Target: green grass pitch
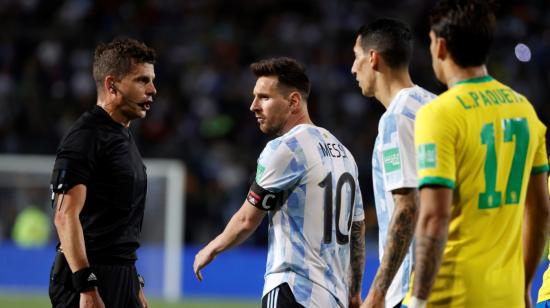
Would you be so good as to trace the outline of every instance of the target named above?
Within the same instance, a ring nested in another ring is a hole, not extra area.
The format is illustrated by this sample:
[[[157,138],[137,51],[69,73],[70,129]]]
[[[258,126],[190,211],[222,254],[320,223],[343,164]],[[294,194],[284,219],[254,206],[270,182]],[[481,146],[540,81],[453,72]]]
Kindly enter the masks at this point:
[[[185,299],[176,303],[170,303],[156,299],[149,299],[149,304],[151,308],[255,308],[261,306],[260,302],[248,301],[223,300],[223,299],[214,300],[206,299]],[[12,308],[32,308],[51,307],[49,300],[46,296],[26,295],[21,294],[15,295],[0,294],[0,307]]]

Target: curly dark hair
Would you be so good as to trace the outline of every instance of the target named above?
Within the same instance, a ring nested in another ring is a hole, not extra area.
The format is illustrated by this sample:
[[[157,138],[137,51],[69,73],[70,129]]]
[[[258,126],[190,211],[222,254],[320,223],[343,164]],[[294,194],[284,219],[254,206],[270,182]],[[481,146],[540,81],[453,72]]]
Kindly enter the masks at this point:
[[[467,67],[483,65],[487,62],[494,37],[496,23],[494,11],[496,7],[495,3],[490,0],[440,0],[433,9],[430,15],[430,28],[437,36],[446,39],[447,48],[456,64],[462,67]]]
[[[134,64],[143,63],[155,64],[156,54],[154,50],[143,43],[134,39],[123,37],[119,37],[108,43],[100,43],[95,50],[93,68],[93,75],[97,88],[101,88],[103,81],[107,75],[112,75],[119,80],[123,78],[130,73]]]
[[[269,76],[277,76],[279,83],[284,86],[297,89],[305,100],[309,97],[310,91],[310,82],[308,76],[306,75],[305,68],[299,62],[294,59],[286,57],[280,57],[278,58],[273,58],[261,60],[250,65],[252,71],[256,77]]]

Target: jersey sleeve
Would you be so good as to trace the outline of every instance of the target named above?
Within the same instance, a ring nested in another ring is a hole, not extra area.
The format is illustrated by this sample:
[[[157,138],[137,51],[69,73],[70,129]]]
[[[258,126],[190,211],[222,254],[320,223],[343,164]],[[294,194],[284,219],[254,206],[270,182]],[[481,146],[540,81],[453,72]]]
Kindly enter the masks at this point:
[[[59,193],[63,193],[69,190],[73,187],[79,184],[88,185],[92,176],[92,172],[96,165],[95,148],[96,140],[94,130],[77,130],[69,133],[62,142],[58,149],[51,179],[51,187],[54,192]]]
[[[275,192],[286,190],[294,186],[305,173],[306,169],[306,165],[305,161],[299,160],[297,157],[284,142],[282,142],[275,145],[268,145],[269,148],[263,151],[259,158],[255,180],[258,185],[263,188],[270,191]]]
[[[454,148],[456,142],[457,131],[454,121],[448,117],[448,113],[443,112],[437,108],[429,108],[431,104],[429,104],[420,109],[417,115],[415,126],[415,139],[418,173],[418,187],[420,188],[426,185],[432,185],[443,186],[449,188],[455,188],[456,160]]]
[[[395,128],[391,131],[383,132],[382,139],[382,154],[383,176],[386,190],[390,191],[401,188],[412,187],[417,187],[418,183],[417,178],[414,138],[414,120],[403,115],[399,114],[392,114],[387,121],[395,123]]]
[[[255,180],[247,196],[247,201],[260,209],[267,210],[273,210],[279,207],[283,202],[284,196],[286,192],[296,185],[306,172],[306,162],[298,158],[294,151],[301,151],[301,148],[296,148],[292,151],[285,143],[276,140],[269,143],[263,151],[258,160],[256,175]]]
[[[547,153],[545,136],[546,132],[546,126],[541,122],[537,120],[538,134],[538,144],[535,154],[531,174],[536,174],[549,171],[549,169]]]
[[[355,200],[353,214],[353,221],[355,222],[364,220],[365,216],[364,213],[364,209],[362,196],[359,181],[356,177],[356,182],[357,184],[355,188]],[[355,173],[358,174],[358,171]],[[357,170],[357,166],[356,169]]]

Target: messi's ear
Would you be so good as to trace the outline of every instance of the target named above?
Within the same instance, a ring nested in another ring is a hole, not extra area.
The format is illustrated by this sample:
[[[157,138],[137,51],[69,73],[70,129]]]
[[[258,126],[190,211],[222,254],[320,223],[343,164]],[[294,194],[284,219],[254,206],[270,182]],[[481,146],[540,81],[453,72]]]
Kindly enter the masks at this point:
[[[300,92],[298,91],[292,91],[289,95],[289,101],[290,107],[292,110],[296,110],[301,107],[302,101],[303,103],[303,98]]]

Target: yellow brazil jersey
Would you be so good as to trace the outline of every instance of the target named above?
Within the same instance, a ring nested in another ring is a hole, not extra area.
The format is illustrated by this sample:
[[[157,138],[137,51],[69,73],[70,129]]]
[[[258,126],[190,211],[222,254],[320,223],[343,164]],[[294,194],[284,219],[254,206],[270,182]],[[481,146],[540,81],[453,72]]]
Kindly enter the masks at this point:
[[[419,186],[440,185],[454,189],[447,244],[445,248],[441,266],[428,301],[428,307],[524,307],[524,270],[522,250],[522,227],[524,206],[528,181],[531,174],[546,172],[548,168],[545,140],[546,128],[538,118],[533,107],[525,97],[489,76],[461,81],[426,105],[418,112],[415,128],[415,142],[417,150]]]
[[[537,300],[537,303],[546,301],[550,300],[550,265],[549,267],[545,272],[543,278],[542,286],[540,287]],[[548,182],[549,188],[549,193],[550,191],[550,178],[549,176]],[[550,249],[549,252],[548,258],[550,261]]]

